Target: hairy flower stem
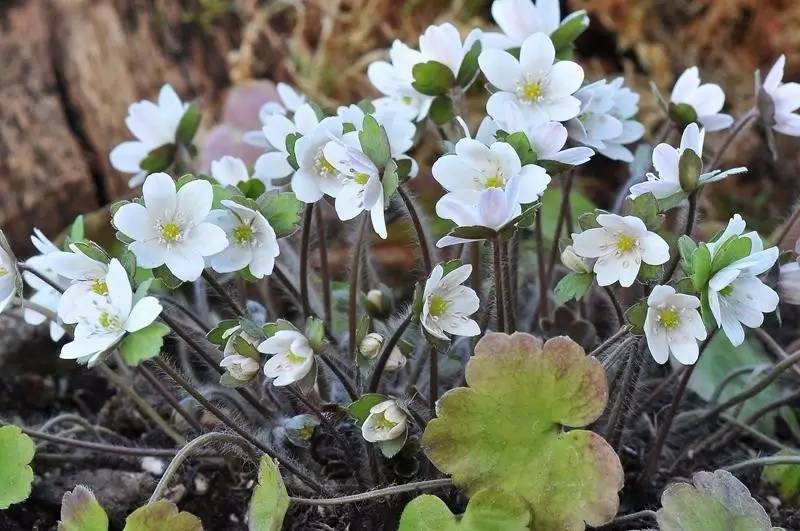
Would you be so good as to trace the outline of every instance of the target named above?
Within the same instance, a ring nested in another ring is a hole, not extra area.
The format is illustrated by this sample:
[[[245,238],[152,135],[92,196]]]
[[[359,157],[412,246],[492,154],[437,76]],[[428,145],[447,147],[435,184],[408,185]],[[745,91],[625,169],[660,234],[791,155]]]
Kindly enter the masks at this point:
[[[428,403],[431,416],[435,418],[436,407],[436,403],[438,400],[438,355],[439,353],[437,349],[432,347],[429,354],[429,394]]]
[[[360,272],[361,256],[365,238],[368,218],[366,214],[362,214],[358,227],[356,237],[356,243],[354,247],[351,263],[349,290],[348,317],[349,339],[348,347],[350,352],[350,359],[355,359],[354,357],[358,347],[356,343],[358,304],[358,295]]]
[[[243,449],[254,463],[258,463],[258,458],[246,441],[240,437],[229,434],[216,432],[218,433],[207,433],[199,436],[188,442],[175,456],[170,463],[160,479],[151,496],[148,503],[153,503],[159,500],[167,489],[172,478],[187,458],[197,449],[208,444],[233,444],[237,445]]]
[[[178,400],[163,384],[152,372],[145,364],[140,364],[137,369],[147,381],[150,386],[165,398],[170,405],[193,429],[199,433],[203,433],[205,430],[197,419],[182,406]]]
[[[311,203],[306,205],[303,218],[300,251],[299,280],[302,308],[304,317],[308,318],[312,313],[310,308],[308,278],[308,270],[310,243],[310,238],[314,209],[314,204]]]
[[[480,299],[482,300],[482,253],[481,253],[483,242],[478,241],[468,244],[470,247],[470,262],[472,266],[472,272],[470,278],[470,285]]]
[[[511,269],[511,264],[509,254],[509,242],[506,238],[499,241],[501,252],[501,263],[503,275],[503,298],[505,305],[505,323],[506,325],[505,332],[510,333],[516,330],[514,294],[512,290]]]
[[[648,485],[650,478],[657,468],[663,448],[670,431],[673,422],[689,381],[698,363],[689,366],[685,369],[666,414],[665,418],[660,425],[655,441],[647,457],[646,463],[639,480],[639,485]],[[716,334],[716,328],[700,346],[700,355],[701,357],[706,347]]]
[[[621,327],[625,325],[624,311],[617,297],[614,292],[610,286],[604,286],[603,288],[613,306],[618,323]]]
[[[589,357],[596,357],[622,337],[628,332],[628,326],[621,326],[615,333],[610,336],[605,340],[597,347],[589,353]]]
[[[321,202],[315,210],[315,221],[318,237],[318,248],[320,263],[320,273],[322,284],[323,308],[323,317],[325,324],[329,329],[332,325],[332,293],[327,248],[327,238],[324,218],[322,208],[323,204]]]
[[[175,382],[194,398],[197,402],[229,428],[252,445],[271,457],[275,458],[274,452],[266,445],[236,423],[231,418],[212,403],[165,360],[162,356],[158,355],[152,361]],[[294,474],[298,479],[317,492],[324,490],[320,484],[309,476],[307,471],[302,471],[292,463],[279,460],[281,465]]]
[[[327,353],[322,353],[317,356],[334,374],[341,383],[351,400],[356,401],[359,396],[349,377],[337,364],[334,360],[328,357]]]
[[[562,189],[562,199],[558,215],[556,228],[548,264],[546,278],[548,287],[551,285],[553,277],[555,264],[558,253],[559,247],[558,243],[564,226],[566,221],[568,206],[570,203],[570,196],[574,179],[574,171],[568,171],[566,175]]]
[[[214,370],[220,375],[225,372],[219,365],[219,361],[214,360],[202,345],[198,342],[174,319],[162,312],[160,319],[177,335],[195,351]],[[249,389],[237,388],[236,392],[256,410],[260,414],[265,418],[270,418],[273,414],[262,405],[260,401]]]
[[[368,390],[371,393],[376,393],[378,389],[384,369],[392,351],[397,345],[406,329],[410,324],[414,316],[413,312],[409,311],[406,316],[396,329],[390,338],[385,343],[379,357],[369,381]]]
[[[537,255],[536,259],[537,263],[539,300],[538,306],[536,314],[540,319],[549,316],[549,303],[548,299],[549,285],[547,275],[545,260],[544,242],[542,222],[543,217],[539,211],[536,217],[534,229],[536,250]]]
[[[645,344],[643,337],[638,340],[631,338],[623,343],[619,348],[628,350],[627,360],[620,385],[617,391],[615,400],[606,427],[606,438],[610,445],[618,452],[621,445],[621,439],[631,408],[633,396],[636,390],[643,363],[642,357]],[[633,348],[627,346],[633,342],[639,343]]]
[[[494,285],[495,305],[497,320],[496,325],[497,331],[502,332],[506,330],[505,321],[505,303],[503,299],[504,292],[503,285],[502,256],[502,251],[499,235],[493,239],[493,273]]]
[[[698,189],[690,193],[688,198],[689,204],[686,224],[684,230],[684,235],[691,236],[696,218],[698,198],[700,189]],[[673,256],[665,269],[665,272],[659,284],[665,284],[669,282],[675,272],[680,259],[680,254],[676,249],[674,256]]]
[[[443,478],[403,484],[352,495],[335,498],[321,499],[290,497],[290,502],[296,504],[309,505],[328,506],[355,503],[377,498],[402,494],[408,492],[412,492],[449,487],[453,485],[451,478]]]
[[[240,317],[244,316],[244,312],[240,305],[234,300],[228,292],[216,279],[208,270],[204,270],[202,274],[203,278],[207,281],[209,285],[218,295],[222,300],[231,310],[236,316]]]
[[[133,401],[137,408],[144,413],[146,417],[153,421],[159,428],[179,445],[186,443],[186,439],[181,435],[149,404],[143,399],[127,381],[116,373],[104,363],[100,363],[94,368],[101,374],[118,388]]]
[[[432,270],[432,260],[429,242],[413,201],[404,189],[400,186],[397,191],[403,201],[416,232],[421,254],[422,261],[426,276],[429,276]]]

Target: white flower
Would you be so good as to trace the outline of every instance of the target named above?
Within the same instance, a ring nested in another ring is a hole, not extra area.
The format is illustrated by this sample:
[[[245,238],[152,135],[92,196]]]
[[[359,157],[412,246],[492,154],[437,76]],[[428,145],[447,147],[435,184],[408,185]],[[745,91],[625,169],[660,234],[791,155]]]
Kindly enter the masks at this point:
[[[382,402],[372,407],[368,416],[362,426],[362,435],[365,440],[372,443],[381,442],[397,439],[405,434],[407,429],[407,417],[403,410],[397,405],[396,401],[391,399]]]
[[[468,264],[459,267],[445,275],[441,264],[435,267],[426,282],[423,295],[424,304],[421,314],[421,323],[427,332],[437,338],[448,339],[447,334],[470,337],[480,334],[480,328],[476,322],[468,317],[479,309],[480,301],[474,290],[462,285],[469,277],[472,271],[472,266]]]
[[[324,157],[343,178],[341,187],[336,194],[335,206],[337,214],[341,220],[346,221],[354,218],[364,211],[369,211],[373,229],[383,239],[387,238],[387,234],[384,215],[384,194],[379,170],[375,165],[360,149],[357,133],[353,132],[344,134],[341,141],[334,140],[327,143],[324,148]]]
[[[559,0],[495,0],[492,4],[491,9],[492,17],[503,33],[483,33],[482,42],[488,47],[509,49],[519,47],[527,37],[535,33],[544,33],[550,35],[562,24],[560,11]],[[588,26],[589,20],[584,10],[569,15],[564,19],[564,23],[576,17],[581,17],[584,21],[584,26]]]
[[[30,238],[40,254],[26,260],[25,265],[30,267],[37,273],[52,282],[63,290],[69,285],[68,279],[62,277],[50,266],[48,256],[60,250],[38,229],[34,227],[34,233]],[[31,302],[48,309],[55,313],[57,312],[62,293],[43,280],[39,276],[28,271],[23,271],[22,278],[35,292],[28,298]],[[48,317],[30,308],[25,308],[23,312],[23,318],[26,323],[36,326],[48,321]],[[63,336],[65,332],[59,321],[50,321],[49,328],[51,339],[58,342]]]
[[[387,110],[376,110],[372,115],[379,124],[384,127],[390,147],[390,153],[393,158],[399,158],[404,155],[413,147],[414,137],[417,131],[414,123],[400,114]],[[343,123],[351,123],[357,131],[363,131],[363,122],[366,114],[357,104],[347,106],[340,106],[337,110],[337,114],[341,119]]]
[[[505,189],[512,178],[516,178],[519,182],[518,201],[522,204],[534,202],[540,197],[551,180],[544,168],[533,164],[522,165],[519,156],[510,144],[503,142],[494,142],[490,147],[477,140],[464,138],[455,143],[455,154],[442,156],[433,164],[432,171],[434,178],[450,193],[463,202],[474,204],[484,190],[496,188]]]
[[[600,80],[579,89],[574,95],[581,101],[580,114],[568,123],[569,136],[576,141],[592,147],[608,158],[629,162],[633,161],[633,155],[629,149],[624,146],[640,139],[644,133],[644,126],[633,118],[638,110],[639,95],[623,86],[624,78],[618,77],[612,81]]]
[[[264,216],[259,212],[231,200],[224,200],[220,203],[227,209],[215,209],[210,212],[207,220],[224,231],[229,242],[228,246],[218,253],[207,258],[208,266],[220,273],[235,272],[247,267],[252,275],[256,278],[261,278],[272,273],[276,257],[281,253],[274,230]]]
[[[235,186],[241,182],[247,182],[250,178],[249,172],[246,165],[242,159],[231,156],[224,156],[219,159],[211,162],[210,168],[211,170],[211,175],[217,182],[223,186]]]
[[[261,343],[258,347],[259,352],[274,355],[264,364],[264,372],[267,377],[274,378],[273,385],[278,386],[285,386],[302,380],[311,370],[314,364],[314,355],[306,337],[299,332],[291,330],[281,330]]]
[[[308,104],[303,104],[297,110],[291,119],[281,114],[272,114],[264,118],[264,124],[262,131],[269,144],[266,152],[258,158],[255,164],[255,176],[265,182],[270,182],[274,179],[279,179],[287,177],[294,171],[288,160],[289,154],[287,144],[287,139],[290,135],[297,134],[304,136],[311,134],[316,130],[320,122],[313,107]]]
[[[702,155],[705,131],[698,128],[697,124],[692,123],[685,128],[682,135],[680,147],[675,148],[666,143],[662,143],[656,146],[652,155],[653,166],[658,174],[647,173],[647,181],[633,185],[630,189],[632,198],[650,192],[658,199],[664,199],[682,191],[679,172],[679,162],[684,150],[692,150],[702,161]],[[721,180],[730,175],[746,172],[747,168],[737,167],[726,171],[716,170],[701,174],[696,182],[698,186]]]
[[[411,48],[400,41],[395,39],[389,52],[390,62],[382,61],[377,61],[370,64],[367,70],[368,77],[373,86],[385,96],[373,101],[377,111],[387,111],[396,112],[405,118],[411,120],[422,121],[427,115],[434,97],[422,94],[415,90],[412,85],[414,80],[412,70],[414,65],[423,61],[421,53]]]
[[[563,265],[573,272],[581,274],[592,272],[593,260],[589,260],[581,257],[576,253],[572,245],[568,245],[562,252],[560,256]]]
[[[19,274],[15,257],[8,252],[3,246],[0,246],[0,314],[7,307],[19,290]],[[5,237],[1,235],[3,243],[5,243]]]
[[[443,64],[451,70],[454,77],[457,77],[463,60],[474,44],[480,39],[481,33],[478,29],[472,30],[463,42],[457,28],[452,23],[446,23],[439,25],[430,25],[419,38],[420,62],[436,61]]]
[[[111,164],[118,171],[135,174],[129,182],[129,186],[136,187],[144,181],[147,172],[140,167],[141,162],[148,156],[149,152],[161,146],[174,143],[178,126],[187,108],[170,85],[166,84],[161,88],[157,103],[145,100],[130,104],[125,122],[128,128],[135,137],[136,141],[127,141],[120,144],[113,149],[110,155]]]
[[[381,334],[372,332],[368,334],[364,337],[359,345],[358,350],[359,354],[365,358],[370,359],[374,359],[380,352],[381,346],[383,345],[384,339]]]
[[[105,281],[108,288],[106,296],[93,296],[89,304],[84,305],[78,318],[74,333],[74,340],[62,347],[60,357],[66,359],[76,359],[80,363],[87,363],[90,367],[100,360],[101,356],[119,342],[125,334],[135,332],[149,326],[163,310],[156,297],[146,296],[134,302],[133,293],[126,271],[117,259],[112,259],[108,267],[108,272]]]
[[[674,104],[687,104],[693,108],[701,125],[707,130],[712,132],[724,129],[732,125],[734,119],[729,115],[720,113],[725,101],[725,95],[720,86],[712,83],[701,84],[697,67],[693,66],[684,71],[676,82],[671,93],[670,102]]]
[[[599,286],[607,286],[619,281],[621,286],[628,287],[632,285],[638,274],[642,262],[651,265],[665,264],[669,259],[669,246],[660,236],[653,232],[648,231],[643,221],[635,216],[621,216],[613,214],[602,214],[597,216],[597,221],[602,227],[589,229],[579,233],[572,233],[573,247],[578,255],[585,258],[598,258],[593,267]]]
[[[580,87],[584,76],[583,69],[576,63],[569,61],[559,61],[554,64],[555,50],[552,42],[548,36],[543,33],[537,33],[525,39],[520,50],[519,60],[504,50],[493,49],[485,50],[480,54],[479,63],[481,69],[491,84],[500,90],[491,95],[486,105],[487,113],[493,117],[502,116],[509,104],[517,104],[525,120],[532,123],[542,123],[548,121],[565,121],[577,116],[580,110],[580,101],[572,95]]]
[[[281,146],[272,145],[264,133],[263,127],[268,125],[270,118],[274,115],[278,115],[285,116],[290,113],[296,113],[300,107],[306,104],[306,97],[298,93],[290,86],[284,83],[278,83],[276,89],[281,102],[273,101],[264,103],[259,111],[259,119],[262,124],[262,129],[253,131],[248,131],[243,134],[243,138],[244,142],[256,147],[262,147],[269,151],[280,149]]]
[[[249,381],[259,372],[260,366],[258,361],[249,357],[237,354],[232,354],[224,357],[220,362],[220,367],[226,369],[231,376],[237,380],[244,381]]]
[[[742,236],[751,240],[751,249],[749,255],[734,262],[715,273],[709,281],[708,288],[709,305],[718,326],[722,328],[733,345],[738,347],[744,340],[744,331],[742,324],[751,328],[756,328],[762,325],[765,313],[773,312],[777,307],[779,300],[778,294],[771,288],[765,285],[757,276],[768,270],[778,258],[779,252],[777,247],[763,249],[763,242],[756,232],[749,232],[744,235],[745,222],[737,213],[729,222],[724,232],[717,240],[708,244],[712,260],[724,242],[733,237]]]
[[[443,219],[450,219],[460,227],[485,227],[496,231],[502,229],[521,214],[521,206],[519,200],[519,178],[512,178],[505,188],[489,188],[479,193],[474,202],[466,201],[457,194],[449,193],[444,195],[436,204],[436,214]],[[436,246],[440,248],[478,240],[447,235],[437,241]]]
[[[68,279],[69,285],[59,300],[57,310],[58,317],[65,323],[76,323],[84,305],[88,303],[87,299],[92,294],[103,297],[108,295],[108,287],[106,281],[109,267],[106,263],[96,260],[82,253],[76,245],[72,244],[70,248],[71,252],[56,251],[46,255],[47,265],[61,277]]]
[[[800,136],[800,115],[796,112],[800,106],[800,84],[794,82],[782,83],[785,63],[785,56],[781,55],[764,79],[761,89],[771,98],[775,114],[771,118],[771,126],[775,131],[792,136]]]
[[[559,122],[552,121],[541,124],[536,124],[525,121],[516,104],[511,104],[505,110],[504,117],[485,117],[481,123],[476,134],[476,140],[488,145],[498,140],[496,134],[501,130],[509,134],[520,132],[525,134],[532,149],[535,153],[538,161],[550,161],[572,166],[588,162],[594,153],[592,149],[585,147],[576,147],[564,149],[568,136],[567,128]]]
[[[114,226],[122,233],[133,240],[128,247],[136,257],[138,266],[149,269],[155,268],[165,264],[174,276],[183,281],[194,281],[200,276],[205,266],[204,258],[222,251],[228,244],[224,230],[205,221],[211,209],[213,191],[210,182],[202,180],[191,181],[177,190],[173,179],[165,173],[156,173],[148,176],[143,187],[144,205],[137,203],[129,203],[122,206],[113,217]]]
[[[777,285],[779,296],[781,301],[789,304],[800,305],[800,265],[796,262],[791,262],[781,266],[779,275],[778,286]]]
[[[645,334],[651,355],[660,364],[667,363],[670,352],[680,364],[692,365],[697,361],[699,354],[698,342],[706,339],[707,333],[698,309],[701,301],[695,296],[677,293],[671,286],[660,285],[654,287],[648,298],[648,308],[644,325]]]

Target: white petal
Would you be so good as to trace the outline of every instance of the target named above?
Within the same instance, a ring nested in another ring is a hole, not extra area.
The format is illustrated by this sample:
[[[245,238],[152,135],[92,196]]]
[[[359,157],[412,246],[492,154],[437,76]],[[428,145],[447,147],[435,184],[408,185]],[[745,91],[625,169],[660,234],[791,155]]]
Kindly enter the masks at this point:
[[[137,302],[124,324],[125,330],[129,332],[135,332],[150,325],[158,316],[162,312],[162,307],[159,302],[155,297],[147,296]]]
[[[535,33],[525,39],[521,47],[519,64],[523,72],[527,73],[538,74],[548,72],[553,64],[555,57],[555,49],[551,40],[545,33]]]
[[[146,145],[138,141],[127,141],[116,146],[110,153],[110,161],[112,165],[116,170],[127,173],[136,173],[140,171],[140,163],[147,155],[149,150]]]
[[[521,71],[519,62],[510,54],[503,50],[484,50],[479,57],[479,64],[480,68],[490,83],[499,89],[508,92],[514,92],[521,77]]]
[[[143,186],[143,196],[146,208],[150,212],[158,219],[172,215],[175,211],[177,198],[175,184],[172,178],[166,173],[160,172],[151,174],[147,177]]]

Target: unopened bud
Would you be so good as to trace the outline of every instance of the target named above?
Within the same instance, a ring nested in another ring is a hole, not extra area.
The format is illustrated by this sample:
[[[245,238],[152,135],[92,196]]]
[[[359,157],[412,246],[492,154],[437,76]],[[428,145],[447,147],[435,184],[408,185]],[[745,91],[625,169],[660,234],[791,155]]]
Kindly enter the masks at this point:
[[[575,252],[574,248],[570,245],[563,250],[561,254],[561,260],[564,266],[576,273],[587,273],[591,272],[591,269],[586,261]]]
[[[369,333],[364,337],[359,346],[359,352],[364,358],[371,359],[375,358],[379,353],[384,340],[383,335],[376,333]]]
[[[796,262],[791,262],[781,266],[777,288],[780,300],[787,303],[795,305],[800,305],[800,265]]]
[[[407,359],[402,353],[399,347],[395,347],[392,351],[386,364],[384,370],[389,371],[393,371],[398,370],[402,368],[406,365]]]

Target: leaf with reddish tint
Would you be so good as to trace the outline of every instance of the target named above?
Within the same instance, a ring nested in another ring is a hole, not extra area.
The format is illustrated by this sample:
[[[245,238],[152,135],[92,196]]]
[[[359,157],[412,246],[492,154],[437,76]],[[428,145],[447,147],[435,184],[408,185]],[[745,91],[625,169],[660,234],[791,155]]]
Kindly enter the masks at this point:
[[[123,531],[203,531],[201,520],[189,512],[180,512],[175,504],[165,500],[160,500],[143,506],[131,513],[126,520],[126,524]]]
[[[444,394],[437,404],[437,417],[427,425],[422,441],[427,455],[439,469],[452,475],[453,481],[472,495],[483,489],[502,490],[517,495],[531,507],[531,529],[568,531],[585,529],[585,524],[596,526],[609,522],[616,514],[619,502],[618,493],[623,484],[623,471],[618,457],[605,440],[594,432],[574,428],[585,426],[597,419],[605,409],[608,397],[608,383],[603,368],[595,359],[587,357],[583,348],[567,337],[552,338],[543,345],[539,338],[523,333],[507,334],[492,333],[480,340],[466,368],[467,387],[459,387]]]
[[[88,488],[78,484],[73,491],[66,492],[62,499],[61,514],[58,526],[58,531],[108,531],[109,521],[105,511]]]

